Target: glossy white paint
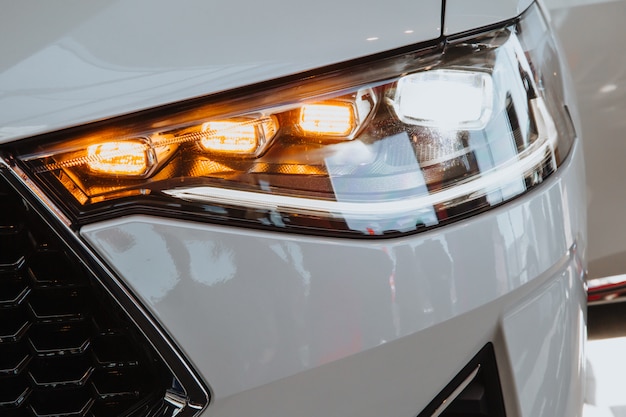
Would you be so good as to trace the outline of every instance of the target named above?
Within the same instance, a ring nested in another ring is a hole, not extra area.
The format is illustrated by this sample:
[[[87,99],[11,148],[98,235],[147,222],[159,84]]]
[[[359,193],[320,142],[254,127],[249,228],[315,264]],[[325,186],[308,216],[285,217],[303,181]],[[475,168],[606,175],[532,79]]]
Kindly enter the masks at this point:
[[[459,33],[504,21],[517,17],[532,4],[532,0],[501,0],[497,1],[489,0],[446,0],[446,13],[444,27],[444,34],[450,35]]]
[[[579,365],[582,357],[580,340],[570,340],[561,336],[575,336],[584,325],[583,318],[584,293],[579,281],[566,278],[575,267],[572,263],[566,263],[558,268],[500,299],[414,334],[355,355],[229,397],[216,399],[202,416],[209,417],[236,417],[247,415],[266,417],[285,416],[318,417],[322,415],[337,415],[349,417],[416,416],[423,407],[470,358],[483,341],[490,340],[495,342],[508,416],[528,417],[579,416],[582,402]],[[517,348],[507,348],[520,339],[507,341],[502,333],[528,336],[529,318],[556,327],[554,343],[546,342],[534,333]],[[521,298],[526,299],[525,310],[535,312],[532,316],[524,315],[519,319],[498,323],[497,319]],[[541,354],[552,360],[538,373],[531,356],[521,357],[517,354],[535,354],[537,346],[541,348]],[[557,307],[562,313],[557,316],[575,327],[571,330],[554,322],[554,311],[559,301],[567,301],[570,308]],[[555,284],[568,293],[566,300],[561,296],[551,299],[543,294]],[[521,404],[520,398],[529,388],[539,394],[526,405]],[[521,366],[530,365],[529,369],[515,369],[515,375],[510,367],[513,362]],[[528,380],[526,376],[532,370],[532,374],[545,380]],[[520,380],[522,389],[517,388],[516,380]],[[561,381],[561,377],[573,379]],[[531,346],[526,351],[522,346]]]
[[[498,338],[502,328],[499,318],[518,307],[521,298],[534,297],[541,306],[543,290],[536,289],[565,274],[571,275],[563,284],[571,307],[563,314],[570,322],[582,309],[582,283],[566,270],[569,250],[578,242],[580,254],[584,254],[585,222],[582,158],[580,147],[576,145],[567,165],[539,189],[515,201],[464,222],[406,238],[377,241],[320,238],[229,228],[140,216],[133,216],[82,228],[81,235],[113,267],[178,342],[212,388],[217,407],[211,415],[236,415],[240,393],[265,385],[274,390],[280,379],[303,373],[304,385],[321,383],[315,375],[335,374],[345,365],[325,366],[343,359],[352,372],[327,390],[340,388],[366,402],[354,408],[366,416],[374,416],[378,401],[408,399],[403,384],[411,382],[413,400],[398,405],[401,409],[411,406],[416,414],[485,343]],[[550,356],[559,357],[561,366],[579,363],[580,347],[566,347],[556,339],[545,346]],[[363,369],[379,368],[384,378],[362,381],[362,372],[350,366],[362,355],[380,359]],[[526,343],[535,346],[551,335],[548,328],[539,328]],[[508,360],[522,382],[525,374],[514,369],[524,354],[516,353],[500,360],[504,367]],[[530,327],[519,314],[503,324],[508,332],[519,332],[520,320]],[[267,411],[257,410],[257,415],[270,415],[282,400],[266,400]],[[319,408],[302,407],[298,416],[319,415]],[[417,367],[410,375],[399,368],[414,360]],[[327,412],[337,414],[338,398],[329,402]],[[285,400],[289,405],[308,404],[309,398]],[[538,394],[537,401],[549,398],[554,392],[549,389]],[[399,362],[387,364],[396,348]],[[363,391],[359,393],[344,385],[353,384]],[[507,355],[501,342],[495,347]],[[545,372],[557,372],[552,365]],[[315,381],[308,381],[306,371]],[[549,315],[553,306],[544,309]],[[319,395],[332,395],[323,390]]]
[[[563,415],[570,416],[580,415],[584,398],[584,388],[580,381],[584,379],[584,348],[586,340],[586,293],[580,289],[580,266],[570,264],[567,268],[556,271],[553,276],[553,280],[548,282],[537,292],[535,297],[524,302],[515,309],[505,314],[503,321],[504,336],[513,369],[513,378],[522,417]],[[569,365],[563,366],[565,359]]]
[[[551,7],[552,23],[559,35],[571,72],[578,98],[587,172],[589,224],[589,276],[593,278],[626,274],[626,223],[624,213],[626,198],[624,183],[626,176],[626,142],[624,138],[626,127],[626,34],[623,27],[626,20],[626,1],[570,0],[547,0],[546,4]]]
[[[283,76],[436,38],[441,35],[441,0],[393,0],[356,5],[351,2],[320,0],[313,3],[298,3],[273,0],[241,3],[224,0],[200,1],[186,0],[175,2],[161,0],[94,1],[86,2],[65,0],[52,3],[25,1],[3,3],[0,20],[0,142],[67,127]]]

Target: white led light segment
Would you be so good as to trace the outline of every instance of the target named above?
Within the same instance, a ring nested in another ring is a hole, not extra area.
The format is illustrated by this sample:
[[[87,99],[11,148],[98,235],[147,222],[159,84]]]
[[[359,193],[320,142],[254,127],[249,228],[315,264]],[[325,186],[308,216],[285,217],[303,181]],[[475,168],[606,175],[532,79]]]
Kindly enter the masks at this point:
[[[401,121],[408,124],[453,129],[480,129],[484,127],[491,116],[493,103],[493,83],[490,75],[486,73],[469,71],[453,70],[433,70],[413,74],[400,78],[397,84],[393,105],[397,115]]]

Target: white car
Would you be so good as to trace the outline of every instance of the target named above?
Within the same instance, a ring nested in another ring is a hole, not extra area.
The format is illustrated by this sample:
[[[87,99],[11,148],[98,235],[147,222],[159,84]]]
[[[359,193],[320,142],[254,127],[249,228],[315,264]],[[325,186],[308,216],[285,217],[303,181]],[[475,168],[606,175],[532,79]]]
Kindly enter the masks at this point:
[[[0,413],[4,416],[407,417],[455,416],[568,417],[582,414],[586,307],[586,200],[581,128],[566,65],[544,6],[528,0],[395,0],[373,3],[321,0],[313,3],[197,1],[131,1],[54,3],[4,2],[0,19]]]

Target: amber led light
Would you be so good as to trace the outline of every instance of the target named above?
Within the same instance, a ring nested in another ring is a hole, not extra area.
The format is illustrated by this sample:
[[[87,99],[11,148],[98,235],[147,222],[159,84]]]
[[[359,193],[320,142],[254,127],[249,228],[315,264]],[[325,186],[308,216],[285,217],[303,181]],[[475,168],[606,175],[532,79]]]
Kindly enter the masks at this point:
[[[115,141],[87,146],[87,165],[91,171],[101,174],[114,175],[137,176],[145,174],[154,162],[154,158],[150,156],[150,149],[145,143],[138,141]]]
[[[305,105],[300,109],[299,126],[302,131],[307,134],[334,136],[348,136],[356,127],[356,125],[353,106],[349,103],[343,103],[333,103],[309,104]]]
[[[262,146],[274,136],[277,130],[277,123],[273,117],[268,117],[259,119],[245,120],[222,120],[206,122],[201,127],[201,133],[200,146],[205,150],[224,154],[249,155],[255,154]]]
[[[203,137],[200,142],[202,147],[208,150],[219,152],[252,153],[258,146],[258,139],[253,125],[247,125],[234,122],[217,121],[215,122],[208,122],[202,125]]]

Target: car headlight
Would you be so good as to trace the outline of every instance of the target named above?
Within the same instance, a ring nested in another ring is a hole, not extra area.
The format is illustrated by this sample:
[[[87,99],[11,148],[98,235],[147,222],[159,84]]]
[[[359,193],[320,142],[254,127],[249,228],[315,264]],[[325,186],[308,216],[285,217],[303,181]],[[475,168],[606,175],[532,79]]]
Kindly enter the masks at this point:
[[[537,6],[532,6],[520,19],[485,33],[442,40],[417,52],[401,51],[273,82],[210,96],[18,142],[10,151],[19,167],[53,198],[77,225],[124,213],[151,213],[243,225],[322,233],[374,236],[409,233],[471,215],[526,193],[554,172],[570,150],[574,134],[564,101],[560,66],[554,42]]]

